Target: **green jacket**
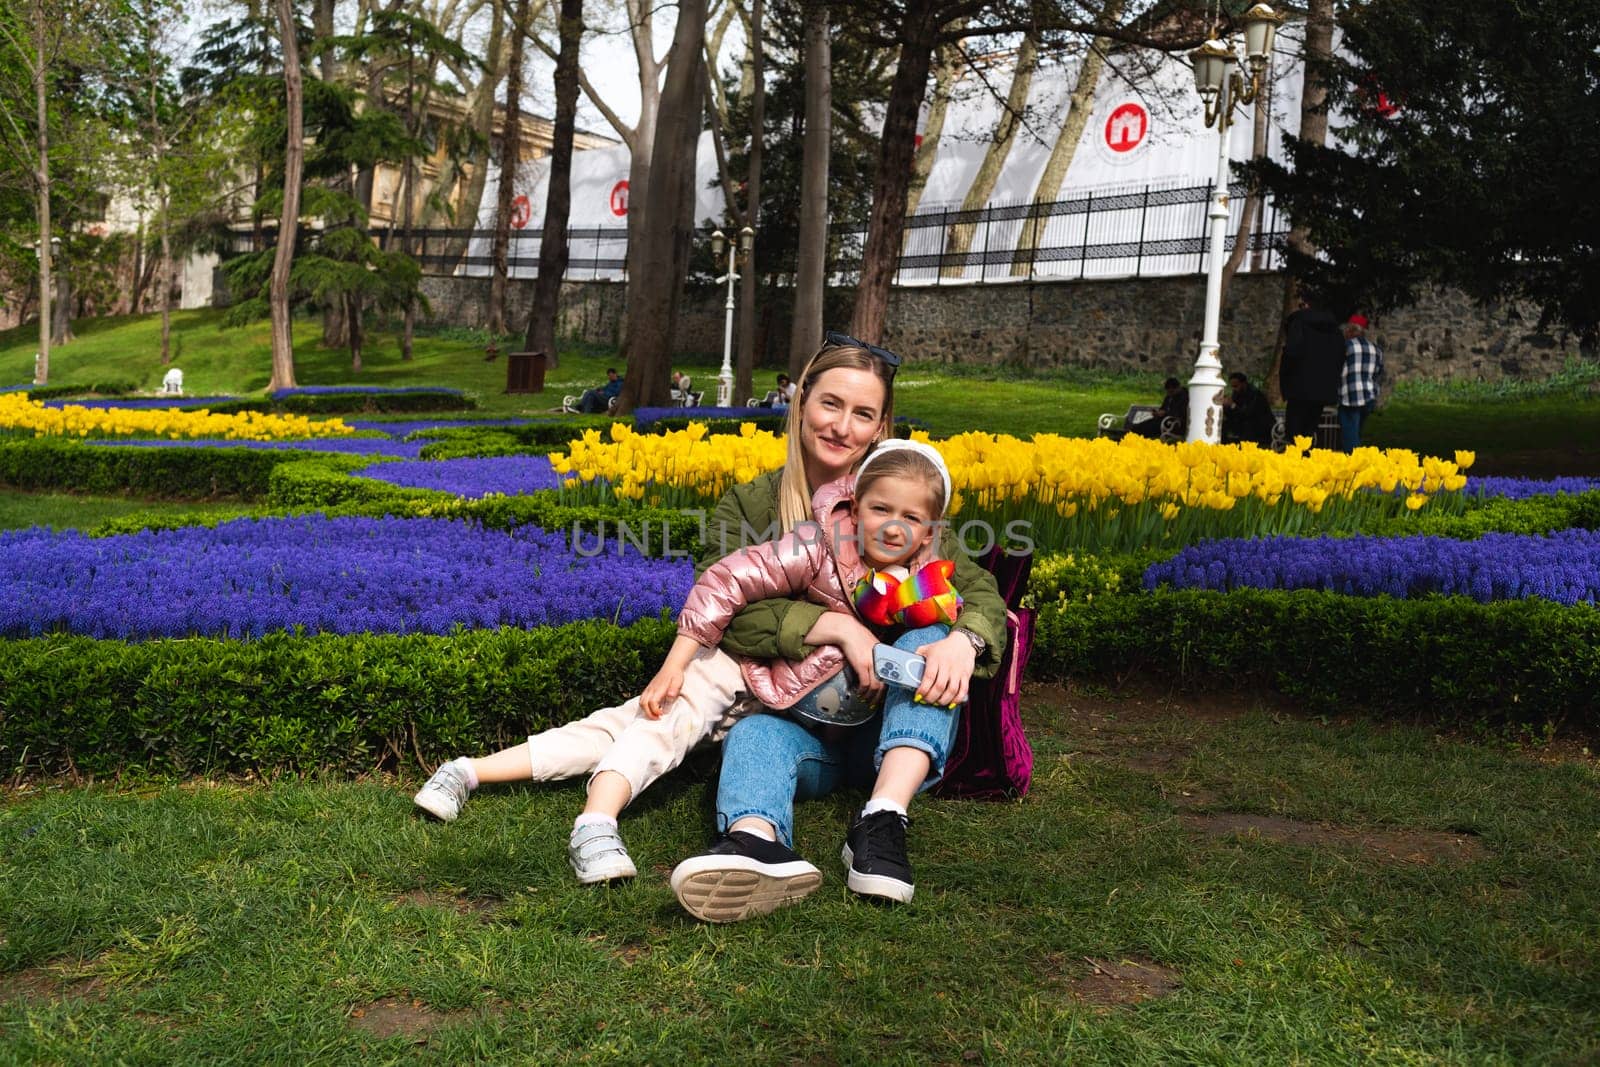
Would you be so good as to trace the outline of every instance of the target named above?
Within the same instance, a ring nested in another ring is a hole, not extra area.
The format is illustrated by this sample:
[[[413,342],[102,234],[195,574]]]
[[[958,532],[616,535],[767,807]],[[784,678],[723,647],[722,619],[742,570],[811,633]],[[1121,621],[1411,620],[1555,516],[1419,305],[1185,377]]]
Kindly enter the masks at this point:
[[[728,490],[708,520],[702,553],[696,564],[696,577],[713,563],[744,546],[776,539],[779,524],[778,495],[781,470],[770,472]],[[808,601],[789,599],[768,599],[749,604],[734,617],[723,638],[722,647],[731,653],[758,659],[802,660],[814,648],[803,639],[826,609]],[[1006,636],[1006,607],[992,575],[971,559],[958,537],[947,528],[941,541],[940,555],[956,563],[952,583],[965,601],[955,628],[974,632],[986,642],[986,648],[975,664],[974,676],[990,678],[997,669]]]

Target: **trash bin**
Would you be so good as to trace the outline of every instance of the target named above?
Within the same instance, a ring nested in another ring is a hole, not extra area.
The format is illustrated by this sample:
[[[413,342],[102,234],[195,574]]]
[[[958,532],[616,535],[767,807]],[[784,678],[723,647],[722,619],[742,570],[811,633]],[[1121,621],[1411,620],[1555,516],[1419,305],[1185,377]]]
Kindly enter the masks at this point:
[[[506,393],[538,393],[543,391],[546,371],[547,355],[543,352],[514,352],[507,355],[507,376]]]

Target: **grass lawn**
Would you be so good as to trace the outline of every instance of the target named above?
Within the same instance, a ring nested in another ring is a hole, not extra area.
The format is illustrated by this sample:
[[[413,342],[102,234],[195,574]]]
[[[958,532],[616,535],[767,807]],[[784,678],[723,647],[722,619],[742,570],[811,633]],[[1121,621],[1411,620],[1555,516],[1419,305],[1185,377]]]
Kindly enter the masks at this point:
[[[1495,401],[1396,400],[1368,424],[1368,443],[1446,456],[1461,448],[1478,451],[1480,473],[1600,474],[1600,392],[1580,398],[1556,397]],[[998,368],[982,372],[912,364],[902,369],[896,395],[896,414],[919,418],[940,435],[978,429],[1026,435],[1043,431],[1081,437],[1094,434],[1097,415],[1160,398],[1159,376],[1118,377],[1101,372],[1066,370],[1022,376]],[[458,387],[475,395],[485,415],[551,415],[563,395],[602,381],[604,368],[617,362],[614,350],[580,345],[562,351],[562,366],[550,372],[543,394],[505,395],[505,361],[485,362],[482,336],[472,331],[444,330],[418,335],[413,362],[401,362],[394,333],[372,331],[360,375],[351,372],[347,352],[319,347],[320,323],[296,320],[296,367],[300,384],[432,385]],[[246,394],[263,390],[269,377],[269,344],[266,324],[223,330],[219,310],[176,313],[173,326],[186,388],[191,395]],[[54,383],[130,380],[154,392],[164,370],[158,359],[159,320],[157,315],[83,320],[75,324],[79,340],[52,353],[52,379]],[[0,387],[30,381],[36,337],[26,327],[0,332]],[[718,365],[703,359],[679,365],[709,386]],[[774,370],[757,370],[757,383],[767,382]]]
[[[664,879],[672,864],[701,847],[708,824],[704,760],[647,794],[623,822],[642,874],[632,885],[600,890],[574,885],[563,852],[578,786],[487,789],[448,827],[417,818],[408,800],[415,781],[220,783],[11,790],[0,804],[0,1058],[16,1061],[559,1061],[827,1063],[1590,1062],[1600,1054],[1600,774],[1580,755],[1566,762],[1443,739],[1426,729],[1307,721],[1286,710],[1219,696],[1194,705],[1146,695],[1031,687],[1024,705],[1038,759],[1034,791],[1020,803],[919,803],[912,835],[919,891],[908,907],[869,906],[845,891],[837,854],[851,796],[802,806],[798,846],[825,870],[822,890],[774,916],[729,927],[701,926],[678,911]]]
[[[155,510],[165,514],[200,515],[227,513],[240,509],[239,503],[165,503],[157,505],[138,499],[122,497],[104,497],[59,493],[27,493],[0,489],[0,529],[19,529],[35,526],[49,526],[58,529],[90,529],[108,520]]]

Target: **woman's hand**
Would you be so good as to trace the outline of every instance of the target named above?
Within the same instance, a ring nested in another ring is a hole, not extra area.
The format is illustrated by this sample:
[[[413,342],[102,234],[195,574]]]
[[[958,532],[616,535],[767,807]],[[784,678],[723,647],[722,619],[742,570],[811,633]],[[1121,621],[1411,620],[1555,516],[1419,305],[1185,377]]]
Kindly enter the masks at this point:
[[[816,645],[833,645],[839,648],[857,677],[858,689],[865,693],[876,694],[882,691],[883,683],[877,677],[873,668],[873,648],[878,642],[877,637],[857,619],[841,612],[830,611],[819,618],[806,635],[806,643]]]
[[[646,686],[639,700],[641,712],[649,719],[656,720],[672,708],[681,691],[685,672],[670,663],[663,666]]]
[[[968,699],[969,686],[976,660],[976,652],[971,642],[958,633],[953,632],[940,640],[917,648],[916,653],[924,657],[926,661],[922,682],[917,691],[917,696],[928,704],[943,706],[964,702]]]

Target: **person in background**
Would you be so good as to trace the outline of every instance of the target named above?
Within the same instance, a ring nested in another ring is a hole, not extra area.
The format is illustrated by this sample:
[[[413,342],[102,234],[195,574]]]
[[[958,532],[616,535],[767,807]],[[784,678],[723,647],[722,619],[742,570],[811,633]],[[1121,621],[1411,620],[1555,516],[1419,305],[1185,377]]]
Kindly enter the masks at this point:
[[[1348,453],[1361,446],[1361,433],[1366,419],[1376,406],[1380,379],[1384,373],[1384,363],[1381,349],[1365,336],[1369,321],[1362,314],[1351,314],[1344,327],[1345,343],[1343,373],[1338,396],[1342,449]]]
[[[1336,318],[1331,312],[1302,299],[1299,308],[1288,317],[1285,329],[1285,341],[1280,374],[1281,389],[1285,399],[1285,439],[1291,441],[1298,436],[1315,439],[1323,409],[1337,404],[1345,356],[1345,342]]]
[[[776,378],[776,388],[768,392],[763,399],[759,401],[757,406],[778,409],[786,408],[789,404],[794,393],[794,386],[787,374],[779,373]]]
[[[1251,383],[1246,375],[1241,372],[1229,374],[1230,394],[1222,399],[1223,415],[1221,441],[1225,444],[1253,442],[1264,447],[1270,446],[1274,417],[1265,395]]]
[[[581,396],[577,405],[577,412],[584,414],[606,413],[612,400],[619,396],[623,386],[623,380],[614,368],[607,368],[606,373],[607,380],[604,385],[586,390]]]
[[[1175,419],[1173,432],[1180,441],[1186,436],[1189,396],[1177,377],[1168,377],[1164,383],[1164,396],[1154,418],[1134,424],[1130,432],[1157,439],[1161,438],[1164,424],[1168,418]]]

